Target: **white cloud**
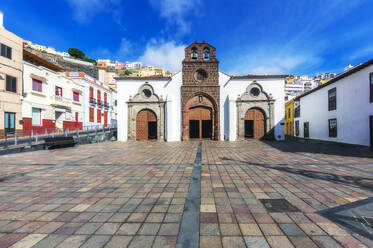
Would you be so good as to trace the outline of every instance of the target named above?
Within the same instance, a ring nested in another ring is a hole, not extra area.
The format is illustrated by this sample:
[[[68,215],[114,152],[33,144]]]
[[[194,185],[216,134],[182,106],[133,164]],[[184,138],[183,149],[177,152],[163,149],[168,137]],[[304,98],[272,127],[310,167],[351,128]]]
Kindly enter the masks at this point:
[[[313,50],[314,54],[304,50],[292,48],[281,48],[275,45],[264,45],[261,47],[257,47],[254,49],[246,49],[229,61],[231,64],[228,69],[228,73],[233,75],[252,74],[290,74],[301,67],[303,69],[311,69],[316,66],[321,62],[321,58],[318,56],[317,49]]]
[[[95,15],[101,12],[108,12],[112,14],[115,21],[120,22],[120,13],[119,8],[122,0],[66,0],[72,9],[73,13],[73,17],[77,22],[82,23],[87,23],[92,20]]]
[[[153,66],[161,67],[172,72],[177,72],[181,70],[181,63],[184,58],[185,54],[184,50],[186,46],[182,44],[178,44],[174,41],[167,41],[169,42],[153,40],[147,44],[146,49],[143,55],[137,59],[144,64],[155,65]]]
[[[201,4],[201,0],[150,0],[151,4],[160,11],[160,16],[166,19],[169,25],[176,25],[177,29],[177,34],[185,34],[190,32],[191,24],[187,19],[189,14],[195,14]]]

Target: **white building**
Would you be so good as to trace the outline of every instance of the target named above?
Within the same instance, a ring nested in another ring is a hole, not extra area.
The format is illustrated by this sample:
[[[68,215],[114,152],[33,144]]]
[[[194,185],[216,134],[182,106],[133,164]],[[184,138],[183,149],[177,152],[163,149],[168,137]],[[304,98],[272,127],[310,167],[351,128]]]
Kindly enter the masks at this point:
[[[162,141],[176,141],[193,139],[236,140],[247,138],[259,139],[264,138],[284,139],[284,94],[285,76],[279,75],[259,75],[231,76],[219,71],[218,62],[215,56],[215,48],[203,41],[202,43],[194,43],[185,49],[185,55],[182,72],[177,73],[171,77],[161,77],[157,78],[151,77],[125,77],[117,78],[118,124],[118,137],[119,141],[156,139]]]
[[[66,72],[66,76],[79,83],[83,86],[83,108],[84,112],[83,125],[86,126],[109,125],[112,123],[112,119],[116,117],[112,116],[114,108],[112,104],[113,100],[112,99],[113,96],[111,88],[103,83],[88,75],[83,72]]]
[[[23,127],[23,131],[38,131],[45,132],[46,128],[50,132],[58,129],[62,131],[67,129],[74,130],[77,128],[82,128],[83,117],[82,92],[82,85],[64,76],[60,67],[35,55],[32,53],[24,50],[23,75],[23,94],[22,105]]]
[[[127,61],[125,65],[125,68],[129,70],[141,70],[142,67],[142,63],[140,62],[129,62]]]
[[[308,92],[297,98],[295,109],[295,123],[295,136],[305,138],[367,146],[372,145],[373,141],[373,59],[351,69],[313,90]],[[296,104],[299,106],[297,110]]]

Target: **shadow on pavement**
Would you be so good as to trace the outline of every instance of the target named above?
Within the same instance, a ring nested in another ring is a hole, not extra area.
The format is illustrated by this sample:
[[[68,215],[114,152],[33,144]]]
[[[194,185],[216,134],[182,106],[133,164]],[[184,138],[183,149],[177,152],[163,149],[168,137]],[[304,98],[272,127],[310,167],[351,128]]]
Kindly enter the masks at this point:
[[[373,152],[371,152],[369,147],[360,146],[347,144],[335,143],[330,143],[318,141],[310,140],[288,140],[284,141],[264,141],[262,142],[272,147],[284,152],[297,153],[309,153],[324,154],[342,156],[354,157],[373,158]]]
[[[373,197],[343,205],[319,211],[318,214],[319,214],[335,223],[337,223],[350,230],[369,239],[373,240],[373,227],[366,222],[364,218],[369,217],[373,217],[372,211],[373,207]]]
[[[371,191],[373,191],[373,178],[354,176],[349,176],[339,175],[328,172],[315,171],[311,170],[307,170],[289,166],[283,165],[271,165],[267,164],[253,163],[245,161],[240,161],[228,158],[223,157],[222,160],[228,161],[232,161],[249,165],[259,166],[264,168],[277,170],[280,171],[298,175],[303,176],[314,179],[324,180],[330,182],[338,184],[342,184],[357,187]]]

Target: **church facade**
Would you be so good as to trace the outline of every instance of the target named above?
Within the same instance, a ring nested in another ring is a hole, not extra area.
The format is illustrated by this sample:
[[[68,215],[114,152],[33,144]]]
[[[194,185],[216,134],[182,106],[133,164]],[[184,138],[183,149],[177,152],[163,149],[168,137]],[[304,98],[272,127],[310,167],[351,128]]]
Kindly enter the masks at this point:
[[[219,71],[219,62],[216,57],[216,48],[204,42],[200,43],[195,42],[185,49],[185,57],[182,63],[182,71],[170,77],[155,78],[137,77],[117,77],[118,125],[118,141],[137,140],[182,141],[196,139],[227,140],[231,141],[247,139],[269,139],[284,140],[284,97],[285,75],[257,75],[231,76]]]

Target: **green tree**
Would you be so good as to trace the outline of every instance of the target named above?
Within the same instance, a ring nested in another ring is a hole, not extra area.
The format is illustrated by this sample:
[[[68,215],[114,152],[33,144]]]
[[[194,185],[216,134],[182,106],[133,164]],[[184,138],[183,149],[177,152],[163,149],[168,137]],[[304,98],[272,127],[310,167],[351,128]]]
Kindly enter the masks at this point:
[[[79,49],[75,48],[69,48],[68,51],[69,55],[76,58],[84,60],[83,59],[87,56],[85,56],[84,52]]]
[[[125,73],[123,74],[128,75],[132,74],[132,71],[128,70],[125,70]]]

